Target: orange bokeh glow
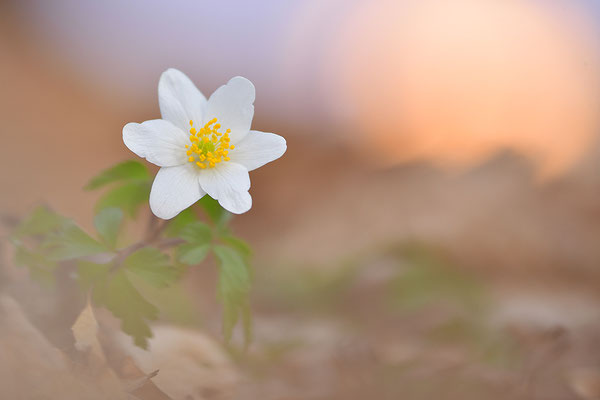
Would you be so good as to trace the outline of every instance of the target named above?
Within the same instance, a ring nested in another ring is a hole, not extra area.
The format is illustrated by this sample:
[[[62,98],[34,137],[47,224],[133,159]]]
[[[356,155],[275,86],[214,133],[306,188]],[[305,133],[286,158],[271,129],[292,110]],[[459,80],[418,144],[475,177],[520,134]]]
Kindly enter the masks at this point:
[[[454,165],[467,165],[480,161],[501,148],[511,148],[529,156],[537,162],[542,176],[551,176],[566,170],[578,160],[594,138],[598,128],[599,101],[597,44],[588,39],[592,34],[586,31],[586,23],[573,9],[562,7],[560,16],[555,9],[529,2],[498,0],[420,0],[415,2],[384,1],[363,3],[352,12],[340,29],[328,65],[328,77],[343,94],[352,124],[362,132],[363,146],[376,142],[388,161],[424,158]]]

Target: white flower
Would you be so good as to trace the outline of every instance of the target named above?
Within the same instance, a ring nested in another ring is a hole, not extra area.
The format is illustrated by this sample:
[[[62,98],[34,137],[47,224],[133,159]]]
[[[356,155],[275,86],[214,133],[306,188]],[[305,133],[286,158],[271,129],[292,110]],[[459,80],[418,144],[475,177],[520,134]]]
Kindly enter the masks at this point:
[[[233,213],[239,214],[248,211],[251,207],[249,172],[282,156],[287,148],[285,139],[276,134],[250,130],[254,110],[255,88],[249,80],[238,76],[216,90],[207,100],[186,75],[175,69],[169,69],[161,75],[158,88],[159,103],[162,119],[149,120],[142,123],[129,123],[123,127],[123,141],[130,150],[161,168],[154,181],[150,195],[150,207],[157,217],[165,219],[172,218],[207,194],[218,201],[221,206]]]

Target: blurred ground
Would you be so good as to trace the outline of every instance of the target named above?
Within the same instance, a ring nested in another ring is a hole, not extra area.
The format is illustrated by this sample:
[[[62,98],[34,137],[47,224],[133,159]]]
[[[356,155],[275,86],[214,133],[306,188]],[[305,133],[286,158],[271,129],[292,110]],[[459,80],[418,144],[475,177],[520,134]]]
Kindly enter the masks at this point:
[[[540,181],[530,160],[504,149],[474,168],[450,171],[428,163],[410,163],[382,170],[367,164],[343,143],[319,139],[329,130],[306,133],[257,111],[255,127],[287,136],[289,152],[275,164],[252,173],[253,211],[235,219],[235,230],[255,247],[255,341],[247,354],[221,347],[218,308],[214,301],[214,280],[209,267],[192,272],[187,283],[202,320],[193,331],[162,327],[157,330],[154,361],[125,346],[146,374],[161,368],[156,383],[163,391],[175,383],[181,399],[363,399],[369,396],[384,399],[591,399],[600,398],[600,355],[596,346],[600,337],[600,149],[596,142],[574,168],[550,181]],[[43,201],[89,227],[94,195],[80,190],[91,174],[130,156],[120,141],[123,123],[157,117],[158,109],[154,98],[132,105],[93,95],[61,69],[36,58],[25,37],[19,35],[9,19],[0,23],[2,145],[0,155],[2,160],[0,213],[11,218],[21,216]],[[72,377],[72,370],[58,361],[73,343],[70,328],[81,309],[80,303],[57,297],[30,283],[24,271],[13,268],[9,248],[3,243],[3,290],[9,298],[1,300],[0,349],[0,387],[19,389],[47,384],[38,376],[49,376],[71,392],[89,384]],[[30,398],[70,398],[52,385],[52,391],[30,391]],[[190,364],[190,380],[183,379],[176,367]],[[110,315],[99,317],[111,330]],[[159,382],[177,375],[182,381]],[[205,386],[210,380],[224,387]]]

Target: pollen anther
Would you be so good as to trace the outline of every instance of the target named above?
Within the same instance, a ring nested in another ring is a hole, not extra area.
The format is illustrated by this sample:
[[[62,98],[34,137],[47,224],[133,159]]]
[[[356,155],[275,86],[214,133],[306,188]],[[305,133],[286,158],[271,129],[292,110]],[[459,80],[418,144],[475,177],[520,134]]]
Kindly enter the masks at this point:
[[[188,161],[197,165],[200,169],[213,168],[219,163],[225,161],[231,161],[227,153],[235,147],[230,144],[229,134],[232,130],[228,129],[224,132],[219,132],[221,125],[216,123],[218,118],[213,118],[198,130],[194,128],[192,119],[190,122],[190,141],[191,145],[186,145]]]

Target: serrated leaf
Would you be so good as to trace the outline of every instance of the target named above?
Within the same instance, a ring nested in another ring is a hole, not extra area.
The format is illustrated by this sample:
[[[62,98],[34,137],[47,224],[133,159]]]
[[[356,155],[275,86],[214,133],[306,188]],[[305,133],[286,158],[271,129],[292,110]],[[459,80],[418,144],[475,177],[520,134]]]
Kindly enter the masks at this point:
[[[220,226],[226,224],[233,215],[222,207],[221,207],[217,200],[215,200],[209,196],[205,194],[198,202],[212,222]]]
[[[180,232],[185,228],[185,226],[197,220],[196,216],[193,211],[189,208],[187,208],[171,220],[170,219],[169,224],[165,231],[165,236],[170,237],[175,237],[179,236]]]
[[[114,249],[116,246],[118,235],[123,218],[123,213],[121,209],[117,208],[107,208],[100,211],[94,218],[94,224],[100,237],[109,248]]]
[[[219,297],[223,305],[223,329],[226,340],[228,341],[232,338],[233,329],[239,320],[241,315],[244,331],[246,344],[250,341],[251,331],[251,322],[248,297],[250,286],[250,277],[249,270],[243,258],[238,252],[231,248],[219,245],[214,247],[214,251],[219,263],[219,272],[218,291]]]
[[[55,231],[64,225],[68,220],[68,219],[56,213],[44,206],[40,206],[35,209],[30,216],[23,221],[16,229],[14,235],[16,237],[28,236],[46,234]]]
[[[108,248],[91,237],[73,223],[69,223],[60,232],[52,236],[44,243],[44,247],[49,251],[49,258],[55,260],[61,261],[108,252]]]
[[[130,273],[129,278],[131,282],[144,298],[151,299],[160,311],[161,320],[164,317],[166,320],[186,325],[199,323],[200,319],[199,310],[194,306],[194,302],[182,282],[178,281],[167,287],[159,288],[149,284],[144,280]]]
[[[143,164],[134,160],[129,160],[116,165],[103,171],[89,182],[84,189],[89,190],[93,190],[114,182],[123,181],[148,181],[150,177],[147,167]]]
[[[96,206],[96,211],[114,207],[119,208],[132,217],[136,216],[138,208],[142,205],[147,203],[149,199],[149,194],[151,186],[149,182],[145,181],[139,182],[126,183],[111,190],[101,197]]]
[[[123,262],[123,266],[127,271],[137,275],[152,285],[159,287],[164,287],[175,281],[180,276],[180,271],[171,265],[169,257],[155,248],[149,247],[145,247],[129,255]]]
[[[93,300],[99,305],[106,307],[113,315],[121,320],[121,327],[123,331],[133,337],[135,344],[142,348],[147,349],[148,345],[147,340],[153,335],[147,322],[158,319],[158,309],[144,298],[130,281],[124,269],[94,283]]]
[[[211,245],[207,243],[207,244],[186,243],[181,245],[177,247],[177,258],[179,261],[188,265],[196,265],[201,263],[206,257],[210,251]]]
[[[186,241],[190,243],[199,244],[203,244],[208,243],[212,240],[212,235],[211,228],[207,225],[199,221],[195,221],[188,224],[180,230],[179,236]]]

